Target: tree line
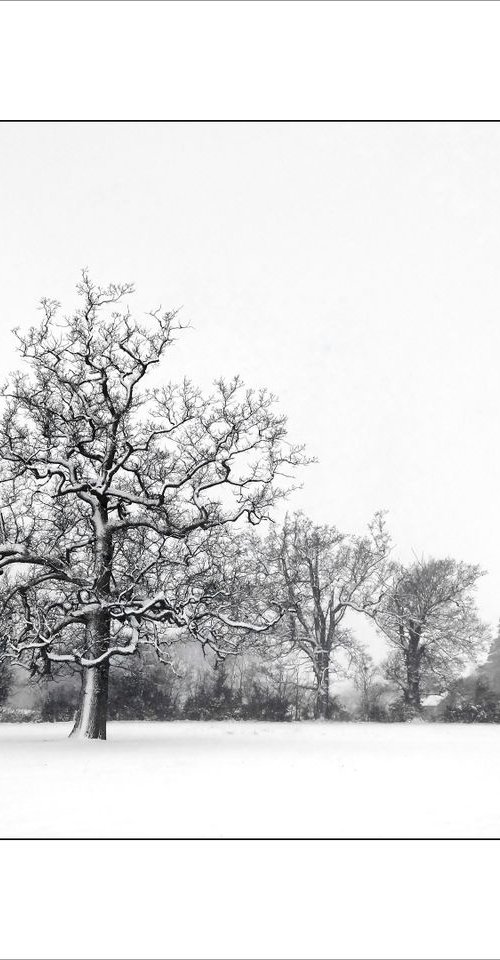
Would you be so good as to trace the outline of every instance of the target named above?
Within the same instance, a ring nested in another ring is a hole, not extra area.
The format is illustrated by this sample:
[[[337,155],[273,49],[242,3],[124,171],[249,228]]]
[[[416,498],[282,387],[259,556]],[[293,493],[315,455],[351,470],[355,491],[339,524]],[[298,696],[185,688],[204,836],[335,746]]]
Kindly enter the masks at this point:
[[[467,666],[482,656],[490,636],[477,611],[474,592],[482,572],[477,566],[450,559],[419,559],[406,566],[396,560],[384,513],[377,513],[362,536],[343,533],[331,524],[317,524],[300,512],[289,513],[278,523],[277,511],[297,485],[298,472],[309,462],[303,446],[290,442],[286,419],[271,392],[246,388],[239,378],[217,381],[207,396],[187,378],[176,384],[166,380],[165,360],[183,327],[177,312],[158,309],[138,321],[127,304],[134,290],[130,285],[97,286],[85,270],[78,288],[79,308],[64,317],[56,300],[42,300],[41,323],[16,334],[22,365],[3,389],[4,407],[0,430],[0,698],[21,673],[38,685],[46,717],[57,718],[71,710],[75,716],[73,736],[104,739],[108,715],[206,718],[217,715],[256,719],[332,718],[343,714],[331,684],[352,676],[358,693],[360,719],[389,717],[388,690],[402,717],[419,715],[427,694],[449,694]],[[387,643],[388,656],[379,668],[356,638],[356,621],[371,621]],[[212,672],[192,672],[178,658],[187,643],[196,645]]]

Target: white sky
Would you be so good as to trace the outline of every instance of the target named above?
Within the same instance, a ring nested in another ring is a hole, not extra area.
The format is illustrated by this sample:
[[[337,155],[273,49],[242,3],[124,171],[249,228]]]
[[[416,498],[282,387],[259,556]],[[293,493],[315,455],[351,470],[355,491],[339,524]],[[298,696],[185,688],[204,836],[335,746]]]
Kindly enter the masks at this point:
[[[3,124],[0,130],[0,257],[2,346],[0,372],[3,376],[16,362],[10,328],[34,322],[38,298],[51,295],[71,307],[80,269],[87,264],[97,281],[134,280],[136,308],[184,306],[183,316],[195,327],[169,357],[168,379],[186,374],[205,385],[217,376],[240,373],[249,385],[268,386],[279,395],[294,440],[304,441],[319,463],[304,472],[304,489],[293,497],[290,507],[302,507],[316,520],[359,532],[376,509],[386,508],[399,555],[406,560],[415,554],[451,555],[488,569],[478,593],[482,615],[494,624],[500,614],[500,461],[498,438],[500,400],[499,357],[500,126],[496,124],[241,124]]]

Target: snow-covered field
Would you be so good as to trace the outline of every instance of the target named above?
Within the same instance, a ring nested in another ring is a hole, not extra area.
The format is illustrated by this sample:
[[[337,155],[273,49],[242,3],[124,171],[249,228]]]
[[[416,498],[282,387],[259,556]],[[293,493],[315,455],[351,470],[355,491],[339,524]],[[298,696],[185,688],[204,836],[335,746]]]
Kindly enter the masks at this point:
[[[474,725],[307,723],[296,724],[212,723],[121,723],[110,723],[107,742],[68,742],[69,724],[0,724],[0,836],[10,837],[500,837],[500,726]]]

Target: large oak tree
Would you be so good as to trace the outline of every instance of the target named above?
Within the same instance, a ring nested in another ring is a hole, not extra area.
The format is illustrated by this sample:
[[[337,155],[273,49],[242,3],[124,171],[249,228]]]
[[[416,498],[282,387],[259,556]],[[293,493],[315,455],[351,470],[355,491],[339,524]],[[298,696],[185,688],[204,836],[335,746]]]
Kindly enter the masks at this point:
[[[181,328],[176,312],[157,310],[139,321],[124,304],[133,292],[131,285],[96,286],[85,271],[78,287],[80,306],[72,315],[61,316],[58,302],[43,300],[41,324],[17,335],[24,370],[13,375],[4,392],[6,404],[0,430],[2,495],[0,561],[3,635],[0,657],[27,665],[33,673],[49,672],[61,664],[72,664],[82,675],[82,696],[74,732],[84,737],[105,739],[108,677],[111,661],[133,655],[141,644],[150,644],[164,660],[170,658],[170,645],[183,632],[211,647],[219,658],[236,649],[239,637],[265,630],[281,614],[276,604],[259,601],[237,542],[227,532],[245,521],[257,525],[286,491],[289,473],[302,459],[302,450],[287,443],[286,419],[276,412],[272,394],[244,389],[239,379],[216,382],[211,396],[205,396],[188,381],[151,386],[150,372],[163,360]]]

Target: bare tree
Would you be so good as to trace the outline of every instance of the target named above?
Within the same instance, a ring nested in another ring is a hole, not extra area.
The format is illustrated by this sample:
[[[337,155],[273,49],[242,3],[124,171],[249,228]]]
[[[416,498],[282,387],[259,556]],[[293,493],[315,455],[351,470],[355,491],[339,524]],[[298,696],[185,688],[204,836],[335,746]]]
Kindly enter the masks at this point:
[[[141,323],[120,303],[134,291],[130,285],[95,286],[85,271],[78,289],[82,305],[70,316],[60,317],[58,302],[42,300],[42,323],[17,337],[25,371],[14,374],[4,392],[6,407],[1,426],[2,499],[0,561],[3,634],[1,657],[24,664],[34,673],[49,672],[59,664],[72,664],[82,672],[82,696],[74,732],[83,737],[105,739],[109,666],[112,660],[133,655],[141,644],[150,644],[163,659],[171,659],[170,646],[183,630],[222,657],[234,650],[239,635],[266,630],[280,614],[276,604],[256,605],[248,581],[236,597],[241,562],[224,531],[242,521],[258,524],[288,489],[290,470],[303,461],[302,450],[287,443],[285,418],[276,413],[273,395],[244,389],[238,378],[216,382],[212,395],[205,397],[188,381],[148,389],[144,383],[182,330],[176,312],[155,310]]]
[[[473,592],[482,573],[478,567],[447,558],[442,560],[431,559],[418,561],[408,567],[396,566],[382,606],[377,615],[377,623],[394,648],[385,665],[386,677],[401,689],[406,704],[415,711],[420,711],[423,685],[436,692],[444,692],[468,662],[474,661],[484,648],[488,635],[488,630],[478,617]]]
[[[383,680],[380,668],[374,661],[364,644],[357,643],[354,653],[354,665],[353,674],[354,684],[359,694],[360,702],[359,706],[361,719],[366,721],[376,719],[380,716],[381,708],[381,700],[387,689],[387,685]]]
[[[279,584],[279,593],[288,610],[274,632],[286,649],[303,655],[313,672],[315,696],[315,717],[327,718],[330,713],[330,683],[333,670],[339,674],[343,654],[345,666],[352,660],[355,648],[351,633],[345,626],[344,619],[349,610],[373,615],[383,589],[385,567],[389,549],[389,539],[382,514],[377,514],[369,526],[367,535],[362,537],[344,535],[333,526],[317,525],[300,512],[287,518],[282,529],[270,533],[265,550],[266,562],[269,566],[269,582]]]

